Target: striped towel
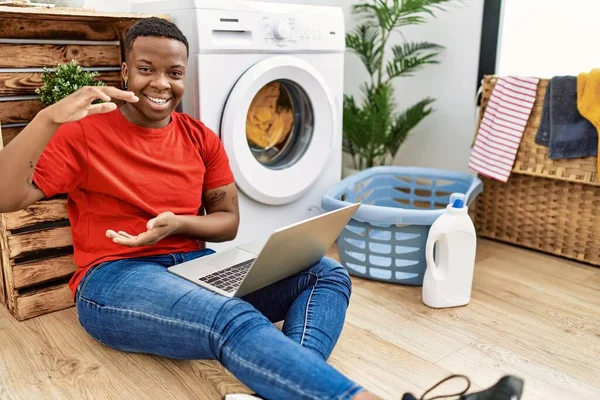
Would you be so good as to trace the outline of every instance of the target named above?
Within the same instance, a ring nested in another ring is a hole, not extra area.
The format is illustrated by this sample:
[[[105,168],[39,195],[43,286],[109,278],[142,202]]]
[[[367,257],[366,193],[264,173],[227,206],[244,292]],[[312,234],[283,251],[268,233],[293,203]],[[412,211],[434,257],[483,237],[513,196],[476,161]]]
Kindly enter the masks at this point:
[[[491,95],[479,128],[475,142],[470,156],[469,167],[480,174],[502,182],[507,182],[514,164],[522,136],[527,124],[536,96],[539,78],[527,77],[501,77],[498,78]]]

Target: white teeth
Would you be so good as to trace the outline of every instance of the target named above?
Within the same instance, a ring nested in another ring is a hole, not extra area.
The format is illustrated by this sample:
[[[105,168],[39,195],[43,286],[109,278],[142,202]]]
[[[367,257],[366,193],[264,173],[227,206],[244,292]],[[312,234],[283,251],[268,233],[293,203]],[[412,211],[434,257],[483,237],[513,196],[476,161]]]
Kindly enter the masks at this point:
[[[167,99],[161,99],[153,98],[149,96],[145,96],[153,102],[160,105],[164,104],[169,100]]]

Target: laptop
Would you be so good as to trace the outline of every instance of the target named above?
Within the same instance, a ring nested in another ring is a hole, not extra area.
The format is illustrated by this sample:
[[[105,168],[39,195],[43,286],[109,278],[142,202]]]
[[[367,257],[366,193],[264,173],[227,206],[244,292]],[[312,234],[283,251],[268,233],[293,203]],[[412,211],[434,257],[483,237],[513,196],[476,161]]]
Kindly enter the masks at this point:
[[[324,256],[361,204],[356,203],[279,229],[273,232],[266,241],[255,241],[237,246],[227,250],[182,263],[168,268],[168,271],[201,286],[228,297],[241,297],[299,272],[319,262]]]

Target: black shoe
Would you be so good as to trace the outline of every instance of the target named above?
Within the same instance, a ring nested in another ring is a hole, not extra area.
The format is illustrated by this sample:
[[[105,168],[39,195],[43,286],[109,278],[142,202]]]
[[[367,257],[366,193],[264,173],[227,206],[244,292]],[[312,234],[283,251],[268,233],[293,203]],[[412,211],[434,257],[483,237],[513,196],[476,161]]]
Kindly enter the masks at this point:
[[[456,400],[519,400],[522,394],[524,383],[522,379],[512,376],[503,376],[494,386],[479,392],[467,394],[466,393],[470,387],[470,381],[465,375],[451,375],[436,384],[428,390],[418,399],[410,393],[404,394],[402,400],[426,400],[443,399],[456,398],[456,396],[461,396]],[[430,392],[443,383],[449,380],[457,377],[464,378],[467,383],[467,387],[461,392],[452,394],[433,397],[426,399],[425,395]]]

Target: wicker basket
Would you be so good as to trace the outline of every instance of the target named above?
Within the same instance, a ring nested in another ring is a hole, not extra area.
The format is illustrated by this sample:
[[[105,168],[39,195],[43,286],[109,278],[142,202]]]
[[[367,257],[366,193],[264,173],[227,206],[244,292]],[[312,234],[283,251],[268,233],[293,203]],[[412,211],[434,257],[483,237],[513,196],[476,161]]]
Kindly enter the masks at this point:
[[[480,236],[499,240],[600,266],[600,186],[597,182],[597,157],[591,157],[563,160],[553,160],[547,157],[548,149],[535,143],[534,139],[540,122],[544,98],[548,80],[540,80],[537,97],[528,124],[524,133],[511,176],[506,184],[482,176],[485,190],[477,199],[474,206],[475,223]],[[485,76],[483,84],[482,106],[480,112],[480,122],[496,80],[495,76]]]

